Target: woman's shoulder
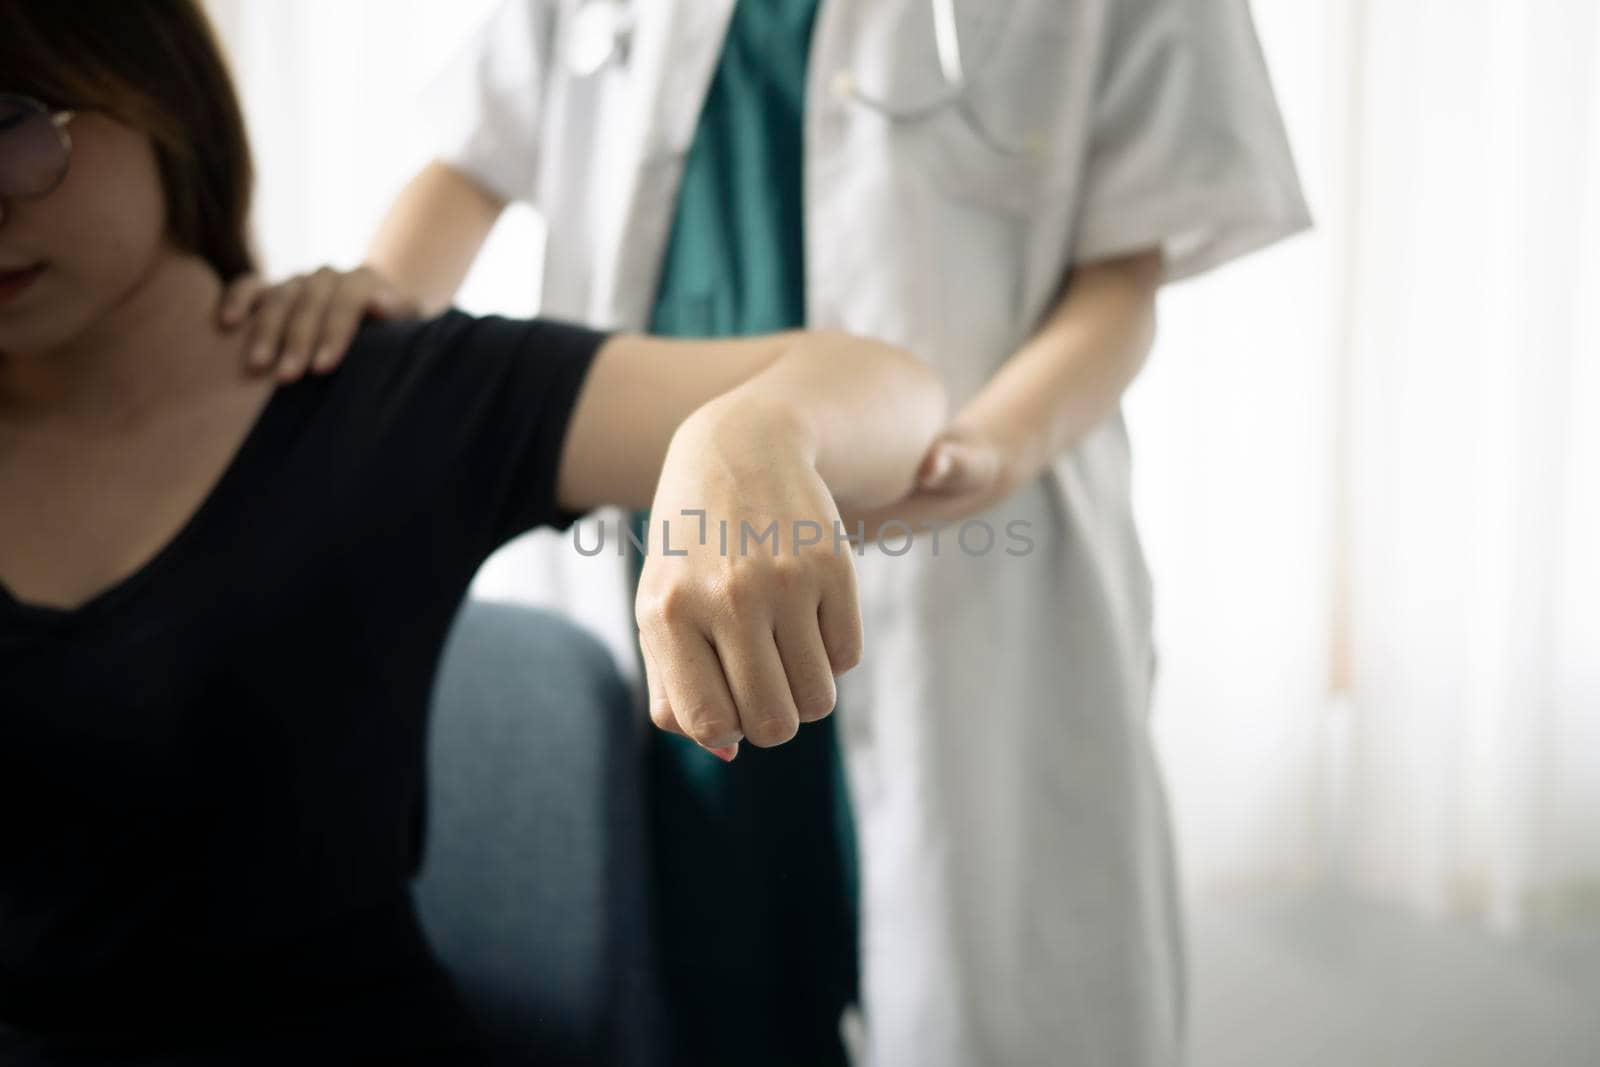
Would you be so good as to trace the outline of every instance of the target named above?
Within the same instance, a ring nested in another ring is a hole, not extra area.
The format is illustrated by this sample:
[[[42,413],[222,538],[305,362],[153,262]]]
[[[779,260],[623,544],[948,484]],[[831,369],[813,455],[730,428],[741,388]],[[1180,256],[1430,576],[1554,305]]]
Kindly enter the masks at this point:
[[[605,340],[607,333],[561,320],[511,318],[493,314],[475,315],[453,307],[434,317],[398,320],[368,319],[361,327],[347,359],[370,373],[391,373],[403,370],[452,374],[464,371],[484,371],[505,364],[546,363],[568,355],[580,357],[590,354]]]
[[[475,315],[456,308],[452,308],[432,317],[401,319],[370,318],[364,321],[350,350],[349,358],[359,362],[380,359],[426,360],[432,357],[456,355],[489,358],[496,354],[519,355],[524,349],[537,348],[553,334],[574,331],[585,334],[592,333],[581,328],[547,320],[509,318],[497,315]]]
[[[526,406],[575,376],[580,378],[606,334],[554,320],[508,318],[495,315],[475,315],[453,308],[433,317],[398,320],[369,319],[361,326],[341,368],[330,376],[329,386],[363,405],[378,404],[389,409],[451,407],[509,404]]]
[[[346,363],[356,364],[378,358],[406,357],[457,346],[480,319],[456,308],[451,308],[435,316],[397,319],[370,317],[363,321],[356,334],[346,358]]]
[[[456,365],[496,343],[494,335],[505,328],[493,325],[493,319],[475,316],[454,308],[432,317],[397,319],[367,318],[359,328],[339,369],[332,376],[348,388],[389,390],[424,387],[427,380],[455,374],[460,368]]]

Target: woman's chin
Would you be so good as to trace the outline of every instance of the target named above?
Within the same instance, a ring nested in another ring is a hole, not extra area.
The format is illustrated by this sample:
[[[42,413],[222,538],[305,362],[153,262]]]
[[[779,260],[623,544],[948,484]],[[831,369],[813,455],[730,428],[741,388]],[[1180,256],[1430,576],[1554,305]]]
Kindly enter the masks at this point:
[[[48,273],[25,294],[9,303],[0,303],[0,352],[10,356],[43,355],[63,349],[88,326],[92,316],[64,314],[59,301],[51,300],[45,289],[49,280]]]

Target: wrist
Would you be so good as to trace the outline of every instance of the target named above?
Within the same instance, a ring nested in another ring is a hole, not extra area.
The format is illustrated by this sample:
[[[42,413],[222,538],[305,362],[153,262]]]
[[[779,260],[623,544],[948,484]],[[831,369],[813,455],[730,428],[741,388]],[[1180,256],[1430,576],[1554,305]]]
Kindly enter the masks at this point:
[[[815,468],[818,452],[817,434],[814,426],[795,405],[782,399],[751,395],[735,389],[704,404],[686,419],[677,434],[713,447],[720,454],[736,462],[752,460],[767,464],[776,459],[792,458]]]

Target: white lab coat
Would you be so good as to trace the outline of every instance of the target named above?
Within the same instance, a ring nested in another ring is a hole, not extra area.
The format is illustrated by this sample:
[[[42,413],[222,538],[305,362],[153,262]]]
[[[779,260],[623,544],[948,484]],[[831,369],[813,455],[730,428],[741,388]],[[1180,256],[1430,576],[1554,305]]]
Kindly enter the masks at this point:
[[[1146,726],[1153,666],[1150,584],[1130,512],[1128,443],[1121,415],[1112,417],[987,517],[998,538],[987,554],[975,529],[964,552],[947,531],[936,556],[928,537],[898,557],[870,547],[858,563],[866,632],[866,659],[840,682],[841,722],[862,870],[863,1060],[877,1067],[1164,1067],[1180,1062],[1184,1007],[1182,933],[1166,803]],[[973,394],[1041,320],[1072,264],[1161,245],[1169,279],[1183,278],[1308,226],[1308,217],[1245,0],[956,0],[971,111],[948,108],[922,124],[895,123],[845,96],[840,71],[866,91],[904,103],[928,99],[943,88],[927,0],[822,0],[813,42],[804,122],[808,322],[897,341],[938,367],[957,405]],[[443,157],[509,198],[532,201],[549,225],[542,312],[613,328],[645,327],[673,215],[679,179],[734,0],[638,0],[626,60],[580,80],[562,62],[577,0],[510,0],[450,81],[467,115]],[[626,632],[630,612],[618,562],[615,601],[604,606],[600,629]],[[1020,556],[1006,524],[1021,520],[1034,549]]]

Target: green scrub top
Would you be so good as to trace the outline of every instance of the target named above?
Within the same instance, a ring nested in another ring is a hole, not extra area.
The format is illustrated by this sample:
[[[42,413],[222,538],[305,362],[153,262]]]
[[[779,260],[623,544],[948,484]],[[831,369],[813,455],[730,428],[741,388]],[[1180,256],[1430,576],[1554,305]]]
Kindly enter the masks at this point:
[[[649,762],[657,924],[673,1062],[684,1067],[846,1065],[838,1030],[840,1010],[858,998],[855,844],[833,718],[806,725],[789,744],[765,751],[744,742],[735,761],[726,765],[684,738],[652,730]],[[802,175],[802,121],[809,42],[819,0],[738,0],[688,157],[650,325],[653,334],[702,337],[751,335],[803,326],[805,305]]]

